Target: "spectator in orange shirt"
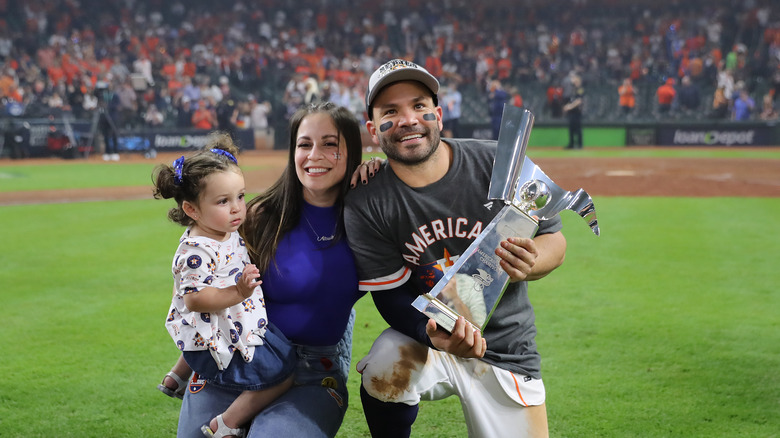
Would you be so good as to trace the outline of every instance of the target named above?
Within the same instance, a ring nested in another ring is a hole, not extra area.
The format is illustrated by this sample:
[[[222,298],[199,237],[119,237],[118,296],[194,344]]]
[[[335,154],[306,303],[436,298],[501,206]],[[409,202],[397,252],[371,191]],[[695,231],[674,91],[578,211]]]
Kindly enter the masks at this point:
[[[774,99],[773,90],[769,90],[771,91],[767,93],[763,96],[762,103],[762,111],[760,114],[760,120],[774,120],[778,119],[779,115],[777,110],[774,105]]]
[[[659,112],[663,114],[669,113],[673,102],[676,96],[676,91],[673,86],[676,81],[672,78],[668,78],[665,83],[658,88],[656,93],[657,97],[658,107]]]
[[[524,106],[524,103],[522,95],[519,90],[516,86],[509,87],[510,99],[510,103],[515,106],[521,108]]]
[[[192,118],[192,124],[195,129],[212,130],[216,124],[216,115],[213,109],[209,108],[208,104],[205,99],[201,98],[198,103],[198,108],[194,112]]]
[[[17,81],[14,69],[9,68],[5,68],[0,76],[0,97],[10,97],[14,92],[17,88]]]
[[[563,87],[559,86],[560,85],[550,84],[547,90],[547,100],[546,104],[550,111],[551,116],[555,118],[559,118],[563,116]]]
[[[508,55],[502,55],[497,62],[497,71],[498,79],[504,81],[502,80],[507,80],[510,78],[512,67],[512,61]]]
[[[713,96],[712,107],[711,111],[708,117],[712,119],[724,119],[727,117],[729,110],[729,102],[725,95],[725,89],[722,87],[718,87],[715,91]]]
[[[425,64],[426,69],[433,75],[436,77],[439,77],[443,75],[443,68],[441,59],[438,53],[434,51],[426,57]]]
[[[621,111],[623,115],[629,115],[633,110],[635,106],[635,99],[636,95],[635,91],[633,87],[631,78],[624,78],[622,85],[618,88],[619,100],[619,104]]]

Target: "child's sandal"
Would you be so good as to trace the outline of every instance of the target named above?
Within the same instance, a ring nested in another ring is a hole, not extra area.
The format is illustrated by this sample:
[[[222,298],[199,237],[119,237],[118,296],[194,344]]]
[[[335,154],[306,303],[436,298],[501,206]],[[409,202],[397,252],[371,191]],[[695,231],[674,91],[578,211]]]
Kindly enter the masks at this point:
[[[173,389],[165,386],[165,378],[163,378],[163,381],[156,386],[159,390],[170,397],[175,398],[183,399],[184,394],[188,383],[181,379],[178,375],[173,372],[170,372],[165,375],[171,378],[177,383],[177,387]]]
[[[211,438],[220,438],[228,436],[244,437],[244,430],[239,428],[231,428],[225,425],[221,414],[216,417],[218,427],[216,431],[212,431],[209,425],[202,425],[201,430],[205,436]]]

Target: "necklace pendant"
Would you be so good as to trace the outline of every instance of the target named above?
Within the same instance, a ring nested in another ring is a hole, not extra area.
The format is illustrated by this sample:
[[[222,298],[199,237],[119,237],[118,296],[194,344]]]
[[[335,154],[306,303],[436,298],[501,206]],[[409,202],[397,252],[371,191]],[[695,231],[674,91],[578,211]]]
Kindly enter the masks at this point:
[[[316,231],[306,216],[304,215],[303,217],[307,223],[312,232],[315,236],[317,242],[326,242],[331,241],[335,239],[336,229],[338,225],[338,222],[334,227],[332,233],[330,236],[320,236]]]

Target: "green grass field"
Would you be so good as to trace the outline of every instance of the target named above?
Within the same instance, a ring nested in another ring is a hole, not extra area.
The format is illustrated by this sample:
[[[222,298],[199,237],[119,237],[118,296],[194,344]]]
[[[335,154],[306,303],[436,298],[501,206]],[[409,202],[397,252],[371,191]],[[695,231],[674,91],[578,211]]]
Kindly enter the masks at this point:
[[[595,198],[603,236],[596,238],[579,218],[567,212],[563,216],[569,247],[565,264],[547,278],[530,286],[539,332],[537,340],[542,356],[551,437],[780,437],[780,295],[775,289],[780,251],[780,198]],[[5,312],[2,333],[6,345],[0,358],[0,437],[107,437],[174,436],[180,402],[164,396],[154,388],[179,354],[162,325],[170,298],[170,258],[181,229],[164,218],[170,203],[150,200],[0,206],[2,252],[0,307]],[[0,191],[61,188],[71,174],[77,186],[148,185],[152,164],[86,164],[65,162],[43,166],[5,166],[0,160]],[[466,436],[457,398],[440,402],[422,404],[414,435],[429,437]],[[375,336],[386,327],[368,298],[359,301],[353,356],[355,362],[367,352]],[[350,375],[350,407],[339,437],[368,437],[357,393],[357,373]],[[746,156],[780,159],[775,150],[745,152]],[[733,150],[698,152],[710,156],[740,156]],[[558,151],[534,151],[532,156],[555,155]],[[587,156],[630,152],[592,151]]]

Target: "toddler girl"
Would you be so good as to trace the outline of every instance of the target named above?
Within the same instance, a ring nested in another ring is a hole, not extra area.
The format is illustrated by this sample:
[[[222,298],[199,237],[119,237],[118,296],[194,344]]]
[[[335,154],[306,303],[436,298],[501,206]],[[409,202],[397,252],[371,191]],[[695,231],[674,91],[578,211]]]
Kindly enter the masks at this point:
[[[216,135],[206,148],[186,158],[182,156],[170,165],[158,165],[153,176],[155,198],[174,198],[177,204],[168,214],[169,219],[186,227],[173,259],[174,294],[166,322],[166,328],[183,354],[166,379],[172,379],[171,374],[184,377],[190,374],[188,366],[210,384],[244,391],[226,410],[201,428],[205,435],[219,437],[242,434],[239,427],[251,420],[257,413],[291,386],[294,363],[294,349],[282,333],[267,321],[258,269],[250,262],[244,241],[237,231],[246,217],[245,182],[235,157],[238,151],[228,135]],[[164,380],[162,386],[173,392],[183,393],[181,382],[175,390],[166,386]]]

